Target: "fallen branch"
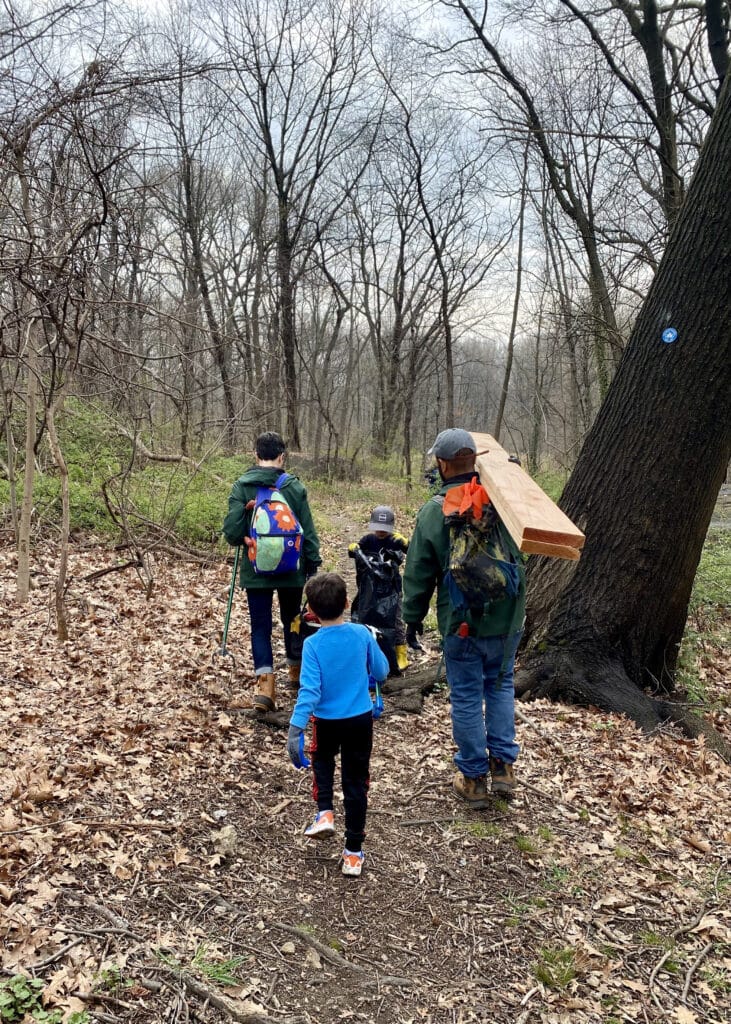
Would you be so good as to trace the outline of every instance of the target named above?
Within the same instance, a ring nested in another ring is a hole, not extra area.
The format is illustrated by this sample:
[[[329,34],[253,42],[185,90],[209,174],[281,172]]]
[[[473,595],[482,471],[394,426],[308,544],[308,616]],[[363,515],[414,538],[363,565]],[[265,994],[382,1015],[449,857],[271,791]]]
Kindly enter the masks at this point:
[[[424,695],[433,691],[438,682],[446,682],[446,674],[440,670],[440,665],[435,668],[433,664],[426,668],[412,673],[408,672],[404,675],[397,677],[390,677],[383,682],[381,688],[383,695],[395,695],[404,690],[417,690]]]
[[[121,572],[131,567],[138,568],[144,567],[140,558],[135,558],[124,563],[106,567],[103,569],[97,570],[82,577],[83,581],[92,581],[101,578],[106,575],[116,572]]]
[[[134,457],[139,453],[144,458],[150,461],[171,464],[181,464],[190,467],[194,472],[198,471],[205,461],[205,457],[199,460],[195,460],[182,454],[157,453],[148,449],[138,434],[132,433],[117,423],[117,432],[132,443]],[[211,478],[222,484],[228,483],[223,478],[215,474],[210,474]]]
[[[365,968],[350,961],[338,953],[331,947],[318,940],[307,931],[298,927],[277,922],[270,922],[270,926],[299,938],[317,951],[319,955],[338,967],[346,968],[362,976],[372,979],[372,983],[382,985],[386,984],[399,987],[412,987],[418,984],[414,980],[390,976],[377,975],[374,979],[375,968]]]
[[[84,893],[83,892],[76,894],[69,894],[69,898],[72,903],[85,906],[110,923],[115,933],[125,934],[138,941],[144,941],[144,936],[135,932],[128,921],[108,908],[95,902]],[[108,929],[102,929],[98,931],[104,932],[109,931]]]
[[[226,998],[205,986],[191,975],[181,972],[173,972],[175,976],[189,992],[202,999],[207,1003],[224,1013],[239,1024],[269,1024],[272,1018],[265,1014],[239,1010]]]

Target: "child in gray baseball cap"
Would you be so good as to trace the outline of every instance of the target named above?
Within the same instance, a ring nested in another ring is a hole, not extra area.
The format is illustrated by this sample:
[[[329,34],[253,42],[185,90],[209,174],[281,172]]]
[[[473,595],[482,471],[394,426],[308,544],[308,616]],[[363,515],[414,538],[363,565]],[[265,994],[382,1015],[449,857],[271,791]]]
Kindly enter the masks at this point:
[[[387,646],[391,646],[395,663],[392,667],[396,675],[408,666],[406,627],[401,616],[402,588],[400,569],[408,549],[408,540],[396,530],[394,510],[389,506],[379,505],[373,509],[368,525],[368,532],[348,548],[349,555],[355,559],[358,594],[353,603],[351,617],[379,629],[384,636]],[[410,646],[415,650],[424,650],[415,636]],[[392,593],[386,594],[388,588]]]

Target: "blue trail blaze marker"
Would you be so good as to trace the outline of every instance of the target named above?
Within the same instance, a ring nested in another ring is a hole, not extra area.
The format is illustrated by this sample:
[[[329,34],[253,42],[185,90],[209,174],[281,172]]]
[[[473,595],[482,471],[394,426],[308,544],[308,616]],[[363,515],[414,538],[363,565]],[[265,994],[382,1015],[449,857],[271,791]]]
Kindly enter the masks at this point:
[[[664,329],[661,335],[662,341],[667,344],[671,344],[677,340],[678,334],[677,330],[672,327]]]

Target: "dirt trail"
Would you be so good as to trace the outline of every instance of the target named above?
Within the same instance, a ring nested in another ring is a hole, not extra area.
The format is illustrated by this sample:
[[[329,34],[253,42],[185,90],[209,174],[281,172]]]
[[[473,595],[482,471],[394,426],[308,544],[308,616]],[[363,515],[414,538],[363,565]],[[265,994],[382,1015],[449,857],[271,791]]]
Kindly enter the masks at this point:
[[[90,1011],[89,1022],[128,1024],[243,1021],[253,1024],[333,1024],[342,1020],[401,1024],[606,1024],[611,1020],[724,1020],[729,991],[731,770],[698,745],[666,733],[645,740],[627,721],[538,702],[519,725],[521,793],[513,806],[470,812],[453,798],[448,700],[444,691],[427,698],[422,715],[387,714],[377,723],[364,877],[354,883],[338,872],[339,839],[309,846],[301,832],[312,811],[309,776],[288,766],[282,732],[253,720],[242,706],[251,690],[245,669],[212,662],[230,568],[159,563],[156,591],[149,602],[130,573],[83,584],[83,576],[115,558],[103,549],[72,552],[72,639],[60,647],[49,632],[54,551],[26,607],[13,604],[13,552],[0,547],[0,964],[5,972],[32,971],[46,983],[47,1007]],[[237,602],[231,631],[238,654],[246,651],[244,608]],[[708,690],[730,699],[723,666],[708,665]],[[350,560],[332,547],[333,562],[346,571]],[[720,709],[716,724],[729,734],[729,713]]]

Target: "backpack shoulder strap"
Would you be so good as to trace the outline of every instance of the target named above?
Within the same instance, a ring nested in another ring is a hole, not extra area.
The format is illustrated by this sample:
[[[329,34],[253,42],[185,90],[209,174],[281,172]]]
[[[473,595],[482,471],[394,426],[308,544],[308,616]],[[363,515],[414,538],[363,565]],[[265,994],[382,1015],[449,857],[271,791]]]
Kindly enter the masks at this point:
[[[284,471],[277,479],[274,484],[274,489],[280,489],[290,478],[291,480],[291,475]]]

